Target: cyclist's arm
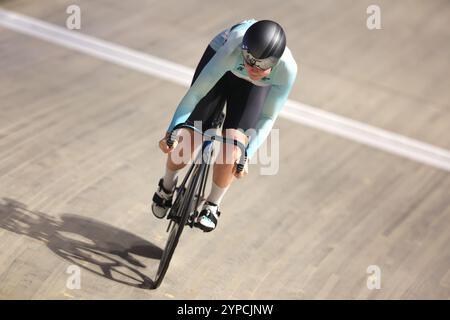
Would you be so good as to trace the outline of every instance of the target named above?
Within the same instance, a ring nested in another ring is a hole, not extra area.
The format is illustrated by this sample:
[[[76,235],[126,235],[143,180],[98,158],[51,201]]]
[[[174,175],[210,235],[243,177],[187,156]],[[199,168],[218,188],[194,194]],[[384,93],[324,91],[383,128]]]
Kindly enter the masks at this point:
[[[209,92],[225,73],[229,68],[231,61],[231,54],[236,45],[235,41],[227,41],[216,53],[207,64],[201,72],[196,80],[187,92],[179,104],[175,112],[167,131],[169,132],[178,124],[186,121],[193,110],[200,100]]]
[[[297,66],[294,61],[290,63],[289,68],[286,67],[283,71],[284,84],[279,85],[273,84],[266,99],[260,116],[255,127],[256,131],[256,135],[251,136],[249,144],[247,148],[247,157],[250,159],[265,140],[269,134],[280,112],[287,100],[295,80],[297,72]]]

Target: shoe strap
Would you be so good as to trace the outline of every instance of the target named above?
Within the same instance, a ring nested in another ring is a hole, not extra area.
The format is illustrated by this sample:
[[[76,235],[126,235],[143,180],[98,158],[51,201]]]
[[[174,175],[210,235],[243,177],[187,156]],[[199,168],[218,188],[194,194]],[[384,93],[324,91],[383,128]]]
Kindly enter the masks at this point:
[[[217,206],[213,205],[210,205],[206,203],[203,209],[204,210],[206,211],[205,216],[208,216],[206,217],[211,218],[212,215],[216,221],[214,222],[217,222],[217,220],[220,216],[220,211],[219,211]],[[211,207],[216,207],[216,209],[215,210],[211,210]]]
[[[165,194],[163,195],[171,196],[173,193],[175,188],[174,186],[173,190],[168,190],[164,187],[163,183],[163,179],[162,177],[159,181],[158,185],[159,189],[159,192]]]
[[[157,193],[156,192],[153,196],[153,202],[160,207],[163,207],[168,208],[172,206],[172,197],[170,196],[171,197],[167,199],[163,197],[162,197]]]

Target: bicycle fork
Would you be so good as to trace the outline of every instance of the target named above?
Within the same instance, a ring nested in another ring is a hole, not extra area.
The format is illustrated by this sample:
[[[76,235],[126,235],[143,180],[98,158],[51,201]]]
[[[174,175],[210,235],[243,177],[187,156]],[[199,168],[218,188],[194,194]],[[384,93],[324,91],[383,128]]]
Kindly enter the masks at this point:
[[[201,162],[199,166],[200,184],[198,190],[194,195],[193,202],[193,210],[188,220],[187,225],[193,228],[200,212],[199,212],[198,208],[200,207],[202,201],[205,200],[205,194],[206,184],[208,177],[211,165],[211,160],[213,156],[214,151],[213,146],[213,141],[208,141],[203,142],[201,154],[197,155],[197,160],[200,160]],[[206,160],[204,157],[206,154]]]

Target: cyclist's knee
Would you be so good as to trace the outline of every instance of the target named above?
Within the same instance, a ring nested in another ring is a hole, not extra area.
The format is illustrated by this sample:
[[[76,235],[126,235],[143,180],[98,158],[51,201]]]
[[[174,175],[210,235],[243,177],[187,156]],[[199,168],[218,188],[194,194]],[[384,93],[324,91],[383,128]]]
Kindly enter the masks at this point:
[[[188,163],[191,158],[192,154],[195,149],[197,144],[195,134],[193,130],[186,128],[181,128],[177,133],[176,138],[178,142],[176,147],[170,154],[170,159],[175,166],[184,164]]]
[[[220,164],[233,165],[240,157],[241,153],[241,149],[237,146],[230,144],[223,144],[219,154],[218,159]],[[236,140],[245,145],[247,144],[248,138],[241,130],[235,129],[223,129],[223,134],[226,138]]]
[[[180,129],[177,135],[178,144],[177,147],[184,150],[184,154],[185,153],[193,154],[191,153],[201,144],[202,140],[202,136],[198,133],[189,128],[183,128],[181,129]]]
[[[244,133],[242,129],[229,128],[223,130],[222,133],[224,136],[231,139],[235,139],[239,141],[244,144],[246,144],[248,140],[248,138],[246,134]]]

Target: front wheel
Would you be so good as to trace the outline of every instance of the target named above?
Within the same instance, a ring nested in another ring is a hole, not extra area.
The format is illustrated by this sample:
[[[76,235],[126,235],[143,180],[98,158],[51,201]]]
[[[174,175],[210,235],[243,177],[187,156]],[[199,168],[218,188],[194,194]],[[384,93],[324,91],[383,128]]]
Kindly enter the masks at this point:
[[[169,236],[159,264],[154,285],[155,289],[159,287],[168,269],[171,260],[185,225],[189,217],[191,209],[193,206],[194,196],[199,187],[199,179],[204,165],[200,165],[194,172],[188,188],[185,193],[183,192],[178,195],[175,201],[176,206],[177,212],[171,213],[173,216],[170,223],[171,227],[169,231]]]
[[[181,235],[182,228],[178,223],[174,223],[172,227],[169,232],[169,236],[159,264],[154,285],[155,289],[159,287],[166,273],[172,257]]]

